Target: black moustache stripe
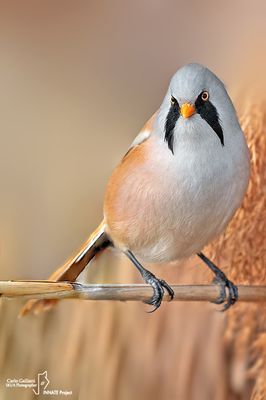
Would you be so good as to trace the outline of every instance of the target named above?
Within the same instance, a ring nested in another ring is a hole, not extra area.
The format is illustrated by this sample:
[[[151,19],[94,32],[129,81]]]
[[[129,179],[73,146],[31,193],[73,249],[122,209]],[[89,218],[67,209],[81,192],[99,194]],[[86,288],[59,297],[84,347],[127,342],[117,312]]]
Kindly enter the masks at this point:
[[[197,99],[195,103],[196,110],[199,115],[206,121],[217,135],[219,138],[222,145],[223,147],[224,145],[224,137],[222,128],[219,121],[219,116],[217,111],[215,107],[209,100],[205,101],[201,99],[201,94],[200,94]]]
[[[224,146],[224,137],[222,128],[219,121],[219,116],[217,111],[215,107],[209,100],[205,101],[201,98],[202,92],[198,97],[195,103],[195,107],[197,112],[209,125],[217,135],[220,141],[222,146]],[[173,148],[174,140],[174,129],[177,121],[180,116],[180,108],[177,100],[172,97],[172,103],[165,121],[165,140],[167,143],[170,150],[174,154]]]
[[[167,142],[168,146],[168,147],[172,152],[174,154],[173,148],[174,138],[174,129],[177,121],[180,115],[180,108],[178,103],[176,99],[172,98],[172,103],[165,121],[165,141]]]

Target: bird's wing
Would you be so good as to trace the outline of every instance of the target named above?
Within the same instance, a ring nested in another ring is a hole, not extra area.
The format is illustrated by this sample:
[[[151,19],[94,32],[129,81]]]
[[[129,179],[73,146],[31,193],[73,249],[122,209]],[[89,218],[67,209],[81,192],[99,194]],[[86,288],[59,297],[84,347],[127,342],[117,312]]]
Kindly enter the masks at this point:
[[[155,112],[152,116],[145,124],[142,128],[139,133],[134,140],[126,153],[123,158],[124,159],[131,151],[133,149],[137,146],[141,144],[149,138],[152,132],[152,130],[155,118],[157,114],[157,112]]]

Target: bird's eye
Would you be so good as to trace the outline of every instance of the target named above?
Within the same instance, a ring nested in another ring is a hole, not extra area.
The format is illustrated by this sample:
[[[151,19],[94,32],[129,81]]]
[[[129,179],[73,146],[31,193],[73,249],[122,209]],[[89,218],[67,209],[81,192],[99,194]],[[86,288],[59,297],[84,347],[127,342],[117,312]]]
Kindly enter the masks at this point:
[[[173,105],[177,103],[177,101],[172,95],[171,97],[171,104]]]
[[[208,91],[203,91],[201,94],[201,99],[205,102],[209,99],[209,95]]]

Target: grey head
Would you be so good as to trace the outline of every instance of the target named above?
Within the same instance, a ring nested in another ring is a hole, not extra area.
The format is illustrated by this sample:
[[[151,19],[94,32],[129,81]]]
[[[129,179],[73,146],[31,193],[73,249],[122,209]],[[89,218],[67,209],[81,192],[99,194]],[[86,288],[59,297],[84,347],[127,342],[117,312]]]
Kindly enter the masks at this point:
[[[240,129],[233,104],[223,84],[216,75],[207,68],[199,64],[188,64],[178,70],[172,78],[166,95],[159,111],[158,121],[161,132],[163,131],[165,140],[170,150],[174,153],[174,142],[182,139],[186,136],[188,140],[195,141],[200,140],[205,136],[217,141],[217,145],[222,146],[226,146],[228,132],[233,132]]]

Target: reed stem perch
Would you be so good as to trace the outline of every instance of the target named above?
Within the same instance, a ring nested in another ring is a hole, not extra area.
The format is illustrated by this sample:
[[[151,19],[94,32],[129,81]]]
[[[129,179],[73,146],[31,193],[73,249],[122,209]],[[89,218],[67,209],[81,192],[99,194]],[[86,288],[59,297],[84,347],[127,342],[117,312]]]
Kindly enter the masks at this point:
[[[95,300],[141,301],[149,299],[153,295],[153,290],[149,285],[141,284],[83,284],[76,282],[66,282],[36,281],[0,281],[0,296],[3,298],[44,299],[72,299]],[[171,285],[175,293],[174,301],[212,301],[216,299],[219,294],[219,288],[215,285]],[[239,301],[250,302],[266,301],[266,286],[238,286],[239,290]],[[169,300],[169,296],[166,294],[163,300]]]

